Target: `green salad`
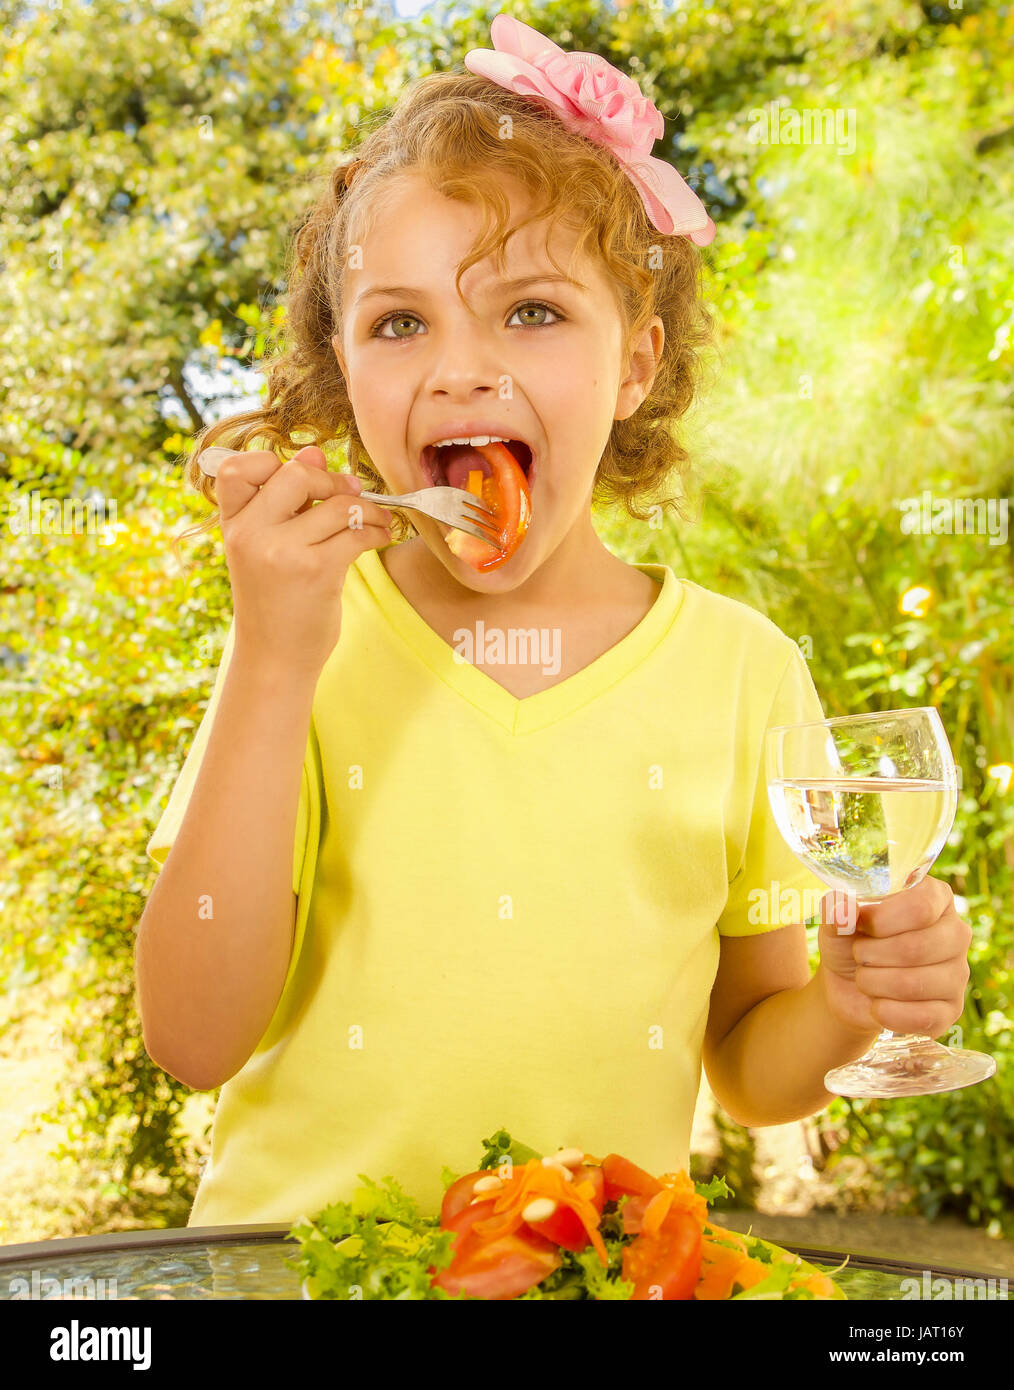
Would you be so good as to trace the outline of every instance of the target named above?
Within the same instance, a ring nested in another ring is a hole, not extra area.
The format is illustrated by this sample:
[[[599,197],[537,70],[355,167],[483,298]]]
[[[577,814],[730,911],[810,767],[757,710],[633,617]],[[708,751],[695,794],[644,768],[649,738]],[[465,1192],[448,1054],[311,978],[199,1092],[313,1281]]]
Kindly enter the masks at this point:
[[[655,1177],[616,1153],[600,1159],[571,1148],[544,1157],[500,1130],[486,1140],[476,1170],[463,1176],[443,1168],[444,1201],[438,1218],[421,1215],[418,1205],[392,1176],[377,1182],[362,1174],[351,1201],[331,1204],[313,1219],[302,1217],[289,1230],[301,1249],[287,1264],[299,1273],[305,1298],[353,1300],[504,1299],[841,1299],[845,1296],[821,1270],[773,1244],[708,1223],[708,1202],[734,1194],[721,1177],[695,1184],[684,1171]]]

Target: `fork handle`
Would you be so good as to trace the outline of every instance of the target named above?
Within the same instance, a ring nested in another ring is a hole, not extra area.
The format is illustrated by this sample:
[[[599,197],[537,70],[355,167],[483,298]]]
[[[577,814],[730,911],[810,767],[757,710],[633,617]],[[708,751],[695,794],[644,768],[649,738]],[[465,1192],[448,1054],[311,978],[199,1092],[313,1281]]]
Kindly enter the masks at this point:
[[[397,505],[406,505],[411,509],[412,503],[405,503],[404,497],[385,494],[379,494],[366,490],[358,494],[359,497],[384,505],[390,506]]]

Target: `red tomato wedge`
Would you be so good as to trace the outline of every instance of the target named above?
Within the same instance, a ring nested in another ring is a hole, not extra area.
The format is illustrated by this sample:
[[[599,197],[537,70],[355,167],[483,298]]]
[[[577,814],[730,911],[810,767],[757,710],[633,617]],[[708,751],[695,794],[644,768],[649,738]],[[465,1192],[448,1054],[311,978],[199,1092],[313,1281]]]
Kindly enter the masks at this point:
[[[621,1210],[623,1230],[627,1234],[640,1234],[645,1210],[653,1198],[647,1194],[639,1194],[628,1197]]]
[[[622,1220],[625,1233],[637,1234],[643,1231],[650,1235],[656,1234],[671,1211],[675,1210],[691,1216],[703,1230],[707,1220],[707,1201],[698,1195],[692,1182],[686,1172],[662,1174],[660,1190],[652,1195],[641,1193],[628,1197],[622,1208]]]
[[[586,1249],[592,1242],[586,1227],[572,1208],[560,1206],[547,1220],[535,1224],[525,1223],[528,1228],[562,1248],[576,1252]],[[592,1193],[589,1199],[600,1215],[605,1204],[604,1181],[601,1168],[581,1165],[573,1170],[573,1183],[590,1182],[592,1186]]]
[[[473,1226],[479,1221],[491,1215],[494,1201],[489,1199],[464,1207],[444,1227],[455,1232],[452,1264],[433,1276],[433,1284],[451,1294],[463,1292],[470,1297],[492,1300],[514,1299],[549,1276],[561,1263],[557,1247],[524,1227],[493,1239],[485,1239],[474,1233]]]
[[[530,1202],[540,1197],[550,1198],[560,1210],[570,1210],[580,1223],[604,1266],[608,1263],[608,1255],[599,1230],[601,1208],[596,1206],[594,1199],[600,1190],[597,1176],[579,1180],[576,1176],[565,1176],[558,1166],[533,1159],[519,1168],[515,1166],[511,1179],[504,1182],[499,1193],[492,1193],[494,1216],[477,1224],[476,1234],[489,1239],[496,1239],[524,1227],[536,1233],[543,1224],[526,1222],[524,1213]],[[564,1234],[573,1229],[564,1224]]]
[[[515,553],[528,528],[532,513],[530,492],[524,470],[506,444],[493,441],[486,445],[474,446],[492,468],[492,475],[483,477],[481,487],[481,499],[491,509],[499,534],[495,546],[457,529],[452,529],[445,537],[449,550],[476,571],[485,572],[501,566]]]
[[[701,1270],[703,1235],[700,1225],[693,1217],[681,1211],[671,1210],[655,1235],[642,1234],[623,1252],[622,1276],[634,1284],[633,1300],[688,1300],[693,1298]]]
[[[440,1226],[450,1230],[450,1223],[457,1214],[470,1205],[474,1194],[474,1185],[479,1179],[497,1174],[494,1170],[478,1170],[460,1177],[446,1189],[440,1211]]]
[[[624,1194],[635,1195],[642,1194],[653,1195],[662,1190],[662,1184],[649,1173],[618,1154],[609,1154],[602,1161],[601,1168],[604,1179],[606,1201],[616,1201]]]
[[[767,1265],[746,1255],[745,1239],[727,1231],[718,1235],[707,1224],[708,1205],[685,1170],[662,1173],[658,1178],[615,1152],[600,1160],[586,1153],[583,1162],[567,1173],[536,1158],[515,1167],[494,1191],[475,1197],[474,1184],[482,1177],[499,1176],[496,1170],[476,1170],[457,1179],[444,1193],[440,1225],[454,1234],[452,1263],[445,1271],[430,1270],[434,1285],[451,1293],[492,1300],[515,1299],[542,1282],[563,1263],[562,1250],[580,1252],[592,1245],[604,1265],[608,1261],[599,1226],[606,1205],[621,1201],[623,1232],[632,1239],[622,1252],[622,1277],[633,1286],[633,1300],[711,1300],[729,1298],[735,1285],[747,1288],[767,1276]],[[557,1206],[546,1221],[525,1221],[524,1212],[536,1198],[550,1198]],[[827,1297],[827,1290],[815,1276],[812,1292]]]

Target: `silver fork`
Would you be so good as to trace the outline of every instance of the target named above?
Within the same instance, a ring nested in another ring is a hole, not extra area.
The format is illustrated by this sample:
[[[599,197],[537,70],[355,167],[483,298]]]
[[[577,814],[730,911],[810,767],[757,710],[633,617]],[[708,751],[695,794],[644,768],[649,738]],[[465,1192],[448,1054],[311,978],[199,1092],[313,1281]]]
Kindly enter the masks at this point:
[[[492,544],[496,544],[499,536],[499,527],[492,519],[493,514],[488,507],[470,492],[447,486],[439,486],[419,490],[402,495],[380,494],[365,490],[358,495],[386,507],[414,510]],[[216,446],[205,450],[198,457],[199,466],[207,476],[215,477],[221,462],[235,451]]]

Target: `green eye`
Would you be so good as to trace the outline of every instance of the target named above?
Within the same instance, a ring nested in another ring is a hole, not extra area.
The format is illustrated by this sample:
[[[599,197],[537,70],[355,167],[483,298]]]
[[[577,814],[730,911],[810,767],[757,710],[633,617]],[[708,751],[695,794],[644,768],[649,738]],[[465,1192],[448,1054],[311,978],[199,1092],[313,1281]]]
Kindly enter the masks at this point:
[[[528,309],[542,310],[548,313],[553,314],[557,313],[549,306],[540,302],[529,302],[519,306],[514,312],[514,314],[519,314]],[[535,324],[526,324],[522,326],[536,327],[545,326],[542,322]]]
[[[392,311],[383,317],[373,328],[370,336],[390,339],[399,338],[403,339],[418,335],[413,333],[405,334],[394,332],[390,334],[380,332],[387,324],[410,321],[422,322],[415,314],[405,311]],[[527,301],[512,310],[509,319],[527,309],[542,310],[554,316],[552,322],[522,323],[519,325],[524,328],[537,328],[553,326],[557,322],[564,322],[564,316],[560,311],[542,301]]]
[[[373,336],[393,336],[398,337],[403,335],[395,333],[392,335],[380,335],[379,330],[389,322],[394,323],[409,321],[420,322],[414,315],[408,314],[401,311],[396,311],[384,318],[378,323],[373,331]],[[404,336],[414,336],[412,333]]]

